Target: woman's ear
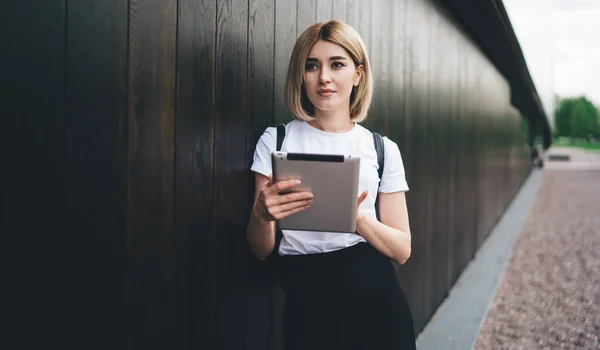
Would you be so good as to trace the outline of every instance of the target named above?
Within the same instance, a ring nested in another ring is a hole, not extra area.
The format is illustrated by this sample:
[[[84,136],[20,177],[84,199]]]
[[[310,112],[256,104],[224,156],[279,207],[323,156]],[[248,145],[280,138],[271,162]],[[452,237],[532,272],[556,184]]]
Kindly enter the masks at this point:
[[[362,76],[364,73],[364,69],[362,64],[358,66],[357,66],[353,83],[354,86],[358,86],[362,77]]]

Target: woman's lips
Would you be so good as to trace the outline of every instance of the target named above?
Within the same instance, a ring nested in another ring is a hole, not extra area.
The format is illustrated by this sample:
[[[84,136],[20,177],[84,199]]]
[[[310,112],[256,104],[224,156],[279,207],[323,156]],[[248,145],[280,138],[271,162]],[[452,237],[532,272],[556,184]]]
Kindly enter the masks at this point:
[[[321,96],[326,97],[330,96],[336,92],[333,90],[326,89],[324,90],[319,90],[318,93]]]

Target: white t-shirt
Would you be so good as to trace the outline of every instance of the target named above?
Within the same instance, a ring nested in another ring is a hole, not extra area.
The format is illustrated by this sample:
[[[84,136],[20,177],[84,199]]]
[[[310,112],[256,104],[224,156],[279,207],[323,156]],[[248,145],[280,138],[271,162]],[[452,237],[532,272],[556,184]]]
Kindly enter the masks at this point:
[[[378,190],[385,193],[399,192],[408,190],[403,163],[397,144],[386,137],[383,138],[385,152],[384,171],[379,185],[377,156],[371,131],[356,123],[350,131],[343,133],[331,133],[322,131],[313,127],[305,121],[296,119],[286,125],[286,134],[281,150],[286,152],[324,154],[341,154],[361,157],[358,194],[368,189],[368,196],[362,203],[360,208],[365,214],[376,218],[375,203]],[[295,255],[327,252],[341,249],[365,241],[361,236],[354,233],[299,231],[282,230],[283,237],[280,243],[279,255]],[[257,143],[251,170],[268,177],[272,174],[271,153],[276,151],[277,141],[277,132],[275,127],[268,127]]]

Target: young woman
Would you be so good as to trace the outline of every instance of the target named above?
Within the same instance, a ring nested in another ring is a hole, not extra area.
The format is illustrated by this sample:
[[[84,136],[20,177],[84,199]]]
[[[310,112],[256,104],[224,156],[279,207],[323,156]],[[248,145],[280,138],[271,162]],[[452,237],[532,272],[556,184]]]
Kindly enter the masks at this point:
[[[310,26],[297,40],[290,61],[284,95],[286,106],[296,118],[285,126],[286,134],[282,148],[286,152],[357,155],[361,157],[356,233],[285,231],[275,253],[281,269],[282,286],[286,294],[284,317],[284,338],[286,350],[343,349],[415,349],[412,317],[405,297],[397,281],[392,261],[403,265],[411,254],[411,237],[404,191],[408,190],[401,156],[397,144],[384,137],[385,161],[383,176],[379,179],[377,157],[372,133],[357,123],[365,119],[371,101],[373,82],[365,46],[357,32],[346,24],[335,20]],[[279,195],[283,190],[297,185],[296,179],[272,183],[271,152],[276,150],[276,128],[267,128],[257,145],[251,170],[255,172],[256,186],[255,201],[247,229],[247,237],[253,252],[260,259],[266,259],[276,248],[276,221],[305,209],[311,205],[313,194],[308,192]],[[379,193],[379,222],[374,206]]]

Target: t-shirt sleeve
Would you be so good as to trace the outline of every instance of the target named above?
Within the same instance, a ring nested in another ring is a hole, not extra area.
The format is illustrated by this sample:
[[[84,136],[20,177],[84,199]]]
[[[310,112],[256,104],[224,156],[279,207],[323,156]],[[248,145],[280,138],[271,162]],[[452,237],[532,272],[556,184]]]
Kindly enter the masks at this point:
[[[386,137],[384,137],[384,147],[385,151],[384,162],[384,170],[380,184],[379,192],[388,193],[409,191],[409,188],[406,179],[403,161],[397,144]]]
[[[256,146],[253,159],[253,163],[251,167],[251,170],[257,173],[259,173],[267,177],[271,175],[272,171],[271,154],[273,152],[276,150],[276,128],[272,127],[268,127],[264,132],[260,138]]]

